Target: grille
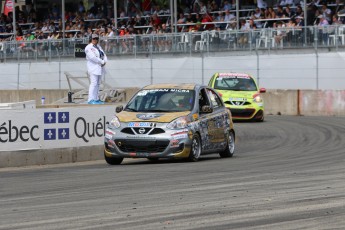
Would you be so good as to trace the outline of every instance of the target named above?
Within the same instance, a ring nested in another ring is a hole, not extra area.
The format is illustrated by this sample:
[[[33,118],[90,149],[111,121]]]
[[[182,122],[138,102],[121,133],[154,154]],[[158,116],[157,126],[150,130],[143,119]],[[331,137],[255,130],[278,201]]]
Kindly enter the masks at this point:
[[[132,135],[142,134],[146,134],[151,135],[165,133],[165,131],[163,129],[159,128],[133,128],[127,127],[123,129],[122,128],[121,132],[124,133]]]
[[[233,117],[249,117],[253,116],[253,114],[255,111],[255,109],[234,109],[230,108],[230,112],[231,111]]]
[[[162,152],[166,149],[170,142],[169,140],[133,140],[123,139],[121,140],[116,140],[115,142],[117,146],[121,151],[126,152],[138,152],[153,153]]]
[[[247,101],[243,102],[245,101],[226,101],[223,103],[230,105],[240,106],[245,105],[250,105],[251,103]]]

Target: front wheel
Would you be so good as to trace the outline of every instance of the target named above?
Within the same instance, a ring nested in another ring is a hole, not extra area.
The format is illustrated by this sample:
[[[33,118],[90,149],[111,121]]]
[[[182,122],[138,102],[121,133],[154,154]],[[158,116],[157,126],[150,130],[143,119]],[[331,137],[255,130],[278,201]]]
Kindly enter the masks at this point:
[[[199,158],[201,154],[201,143],[200,136],[198,134],[194,134],[193,137],[192,141],[191,150],[189,155],[188,160],[194,162],[198,161]]]
[[[106,162],[110,165],[118,165],[122,163],[123,159],[122,157],[107,157],[105,153],[104,152],[104,157]]]
[[[224,158],[228,157],[232,157],[235,151],[235,136],[233,131],[230,131],[229,135],[227,135],[227,145],[225,150],[219,153],[220,155],[220,157]]]

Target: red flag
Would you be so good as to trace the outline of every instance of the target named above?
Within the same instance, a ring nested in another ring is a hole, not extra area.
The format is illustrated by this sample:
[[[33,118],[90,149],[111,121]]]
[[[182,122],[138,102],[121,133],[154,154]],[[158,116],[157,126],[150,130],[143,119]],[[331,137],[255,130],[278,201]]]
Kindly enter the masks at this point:
[[[9,12],[12,12],[13,10],[13,1],[11,0],[6,0],[5,4],[4,5],[4,14],[7,16]]]

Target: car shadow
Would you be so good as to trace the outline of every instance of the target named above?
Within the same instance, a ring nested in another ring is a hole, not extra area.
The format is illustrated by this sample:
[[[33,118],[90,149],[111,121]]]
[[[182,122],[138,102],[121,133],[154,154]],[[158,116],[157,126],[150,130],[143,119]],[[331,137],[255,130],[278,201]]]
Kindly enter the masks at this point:
[[[148,164],[152,165],[157,164],[172,164],[197,163],[197,162],[191,162],[186,159],[166,159],[150,160],[143,158],[135,158],[137,159],[132,159],[129,161],[125,161],[120,165],[137,165]],[[223,158],[221,158],[217,155],[204,155],[199,158],[198,162],[210,161],[216,160],[220,160]]]

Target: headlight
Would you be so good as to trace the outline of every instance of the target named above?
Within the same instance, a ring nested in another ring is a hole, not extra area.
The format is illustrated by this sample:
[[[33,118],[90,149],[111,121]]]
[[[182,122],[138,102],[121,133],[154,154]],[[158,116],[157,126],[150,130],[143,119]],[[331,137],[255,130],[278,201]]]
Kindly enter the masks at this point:
[[[114,116],[111,121],[110,120],[109,126],[116,128],[119,128],[121,125],[119,120],[117,116]]]
[[[260,94],[255,94],[253,97],[253,101],[257,103],[262,103],[263,102],[262,98]]]
[[[188,121],[187,117],[185,116],[183,117],[181,117],[174,120],[167,125],[167,128],[170,129],[182,129],[187,127]]]

